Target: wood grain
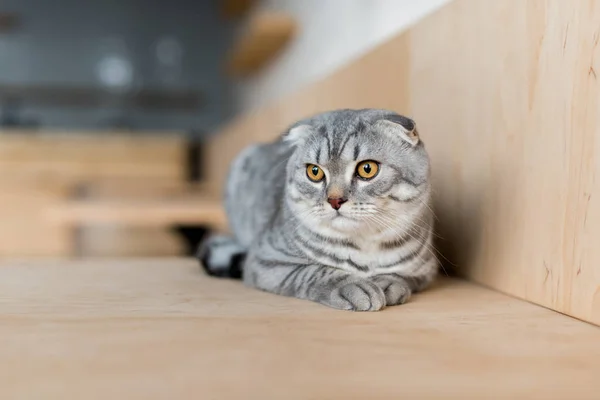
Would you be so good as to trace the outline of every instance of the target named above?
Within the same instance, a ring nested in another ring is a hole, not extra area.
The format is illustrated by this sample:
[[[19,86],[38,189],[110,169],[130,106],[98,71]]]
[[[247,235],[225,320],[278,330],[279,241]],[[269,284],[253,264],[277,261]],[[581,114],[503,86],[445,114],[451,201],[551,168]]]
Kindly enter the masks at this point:
[[[0,397],[12,400],[42,398],[50,400],[71,398],[184,399],[299,399],[484,398],[507,399],[595,399],[600,389],[600,329],[556,313],[461,281],[443,281],[437,287],[414,298],[409,304],[375,313],[355,313],[335,310],[307,301],[281,297],[243,287],[238,281],[210,279],[202,274],[194,260],[130,260],[59,262],[16,262],[0,265],[0,360]]]
[[[455,0],[404,33],[321,81],[267,107],[237,119],[215,136],[208,148],[211,153],[206,166],[212,190],[220,192],[230,159],[247,143],[274,139],[287,125],[306,115],[330,109],[372,107],[389,108],[414,117],[433,160],[435,199],[440,237],[439,247],[461,275],[477,282],[600,325],[600,250],[597,245],[600,228],[600,94],[597,72],[600,68],[600,2],[589,0],[543,0],[487,2],[476,0]]]
[[[564,2],[560,1],[496,2],[459,1],[411,30],[411,112],[420,123],[433,160],[438,213],[443,220],[441,236],[454,238],[454,259],[463,275],[481,283],[574,316],[600,324],[600,250],[597,245],[600,234],[600,182],[594,178],[600,174],[600,86],[593,71],[600,66],[600,3],[595,1]],[[445,46],[439,46],[439,37],[445,37]]]

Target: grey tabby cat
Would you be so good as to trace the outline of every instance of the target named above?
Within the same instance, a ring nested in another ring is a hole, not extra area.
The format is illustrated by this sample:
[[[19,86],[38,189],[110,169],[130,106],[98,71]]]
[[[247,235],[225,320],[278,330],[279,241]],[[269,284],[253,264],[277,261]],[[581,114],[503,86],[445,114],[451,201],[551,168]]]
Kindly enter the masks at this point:
[[[233,163],[226,187],[226,208],[234,238],[216,236],[208,239],[201,247],[198,254],[205,269],[211,275],[242,278],[247,285],[269,292],[315,301],[337,309],[371,311],[406,302],[412,293],[424,289],[433,281],[438,269],[437,259],[432,250],[433,215],[430,206],[430,168],[429,159],[412,120],[390,111],[373,109],[341,110],[324,113],[296,123],[280,138],[272,143],[252,146],[243,151]]]

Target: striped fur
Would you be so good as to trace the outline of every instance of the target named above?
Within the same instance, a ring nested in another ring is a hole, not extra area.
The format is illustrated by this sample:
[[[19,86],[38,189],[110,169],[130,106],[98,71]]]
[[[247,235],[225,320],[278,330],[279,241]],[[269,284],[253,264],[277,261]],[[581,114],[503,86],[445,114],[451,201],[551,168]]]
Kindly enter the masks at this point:
[[[433,215],[430,206],[430,164],[423,143],[419,140],[414,121],[389,111],[368,109],[364,110],[340,110],[318,115],[295,124],[279,139],[272,143],[253,146],[243,151],[233,163],[227,182],[225,203],[234,238],[211,238],[203,245],[198,254],[208,274],[234,277],[242,275],[245,284],[269,292],[311,300],[339,309],[372,311],[406,302],[412,293],[426,288],[434,279],[438,265],[432,246]],[[365,181],[356,175],[357,164],[367,159],[379,162],[379,172],[373,179]],[[325,180],[313,183],[307,176],[307,164],[316,164],[325,172]],[[337,210],[328,203],[327,197],[340,196],[347,201]]]

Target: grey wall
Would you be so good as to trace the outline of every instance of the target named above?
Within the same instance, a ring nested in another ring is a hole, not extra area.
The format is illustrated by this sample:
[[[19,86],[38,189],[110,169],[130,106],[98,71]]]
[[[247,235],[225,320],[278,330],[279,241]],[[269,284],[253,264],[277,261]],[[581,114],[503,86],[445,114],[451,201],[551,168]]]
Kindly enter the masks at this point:
[[[89,87],[102,85],[97,69],[102,60],[115,55],[129,61],[132,67],[134,87],[159,87],[197,89],[204,93],[206,100],[201,108],[193,112],[158,112],[127,110],[126,115],[130,123],[137,129],[211,129],[229,115],[228,84],[220,74],[223,55],[229,45],[231,28],[218,16],[218,0],[92,0],[1,0],[0,11],[16,13],[20,19],[20,25],[8,33],[0,33],[0,84],[57,84]],[[118,107],[95,109],[40,107],[24,107],[24,114],[39,120],[43,126],[79,128],[105,128],[120,112]],[[173,38],[182,48],[181,63],[168,66],[159,62],[156,45],[161,38]]]

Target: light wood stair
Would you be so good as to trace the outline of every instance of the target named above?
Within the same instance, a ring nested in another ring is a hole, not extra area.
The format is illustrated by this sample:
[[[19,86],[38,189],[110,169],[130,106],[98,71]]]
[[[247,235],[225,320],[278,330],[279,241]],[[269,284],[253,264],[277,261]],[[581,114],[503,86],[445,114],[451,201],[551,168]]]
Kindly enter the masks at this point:
[[[143,399],[310,399],[417,399],[452,398],[469,399],[595,399],[600,391],[600,329],[557,313],[460,280],[442,279],[435,288],[414,297],[409,303],[374,313],[341,312],[307,301],[273,295],[244,287],[239,281],[212,279],[203,274],[195,260],[177,259],[26,262],[0,263],[0,378],[0,397],[6,399],[103,399],[112,398]]]

